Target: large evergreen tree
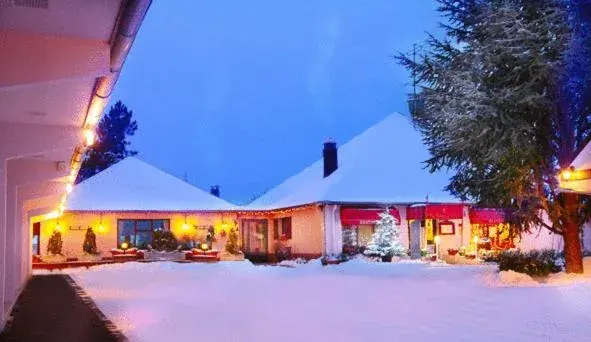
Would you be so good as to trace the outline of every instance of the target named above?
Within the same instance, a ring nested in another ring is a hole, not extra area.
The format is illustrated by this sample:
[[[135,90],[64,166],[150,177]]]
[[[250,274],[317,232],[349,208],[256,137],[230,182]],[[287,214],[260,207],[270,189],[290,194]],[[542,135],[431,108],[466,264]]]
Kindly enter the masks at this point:
[[[510,222],[522,231],[529,231],[537,227],[544,227],[564,237],[567,272],[583,272],[579,230],[583,222],[589,218],[589,204],[576,195],[559,193],[556,177],[561,168],[567,167],[588,139],[591,129],[589,106],[583,104],[581,87],[574,89],[572,72],[575,55],[580,59],[576,45],[584,1],[539,0],[439,0],[441,13],[449,20],[444,26],[448,36],[442,40],[431,36],[427,41],[427,49],[416,62],[410,55],[399,55],[400,62],[413,72],[421,87],[420,93],[411,97],[413,120],[422,133],[431,155],[426,165],[433,171],[447,167],[456,171],[447,189],[461,198],[475,200],[482,204],[514,209]],[[546,213],[550,220],[543,220]]]
[[[129,156],[137,155],[137,151],[128,150],[130,143],[127,138],[134,135],[138,127],[137,122],[132,118],[133,112],[126,107],[121,101],[117,101],[110,109],[108,113],[102,118],[97,127],[97,141],[86,152],[76,183],[78,183],[90,177]]]

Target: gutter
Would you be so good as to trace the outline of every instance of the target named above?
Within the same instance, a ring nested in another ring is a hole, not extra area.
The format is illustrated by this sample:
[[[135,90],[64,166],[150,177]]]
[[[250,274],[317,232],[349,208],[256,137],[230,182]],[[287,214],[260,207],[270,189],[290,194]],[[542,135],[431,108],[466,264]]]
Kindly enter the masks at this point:
[[[111,40],[110,73],[97,79],[84,121],[83,129],[94,132],[95,128],[99,121],[111,95],[120,74],[121,70],[142,23],[153,0],[130,0],[123,3]],[[70,163],[71,170],[70,177],[70,182],[73,183],[78,175],[84,153],[87,147],[84,143],[76,147]]]
[[[151,4],[152,0],[131,0],[126,2],[124,7],[111,44],[111,53],[110,74],[106,76],[102,76],[97,79],[87,115],[85,121],[85,125],[91,124],[93,127],[99,121],[105,106],[114,88],[131,47],[136,37],[140,27]]]

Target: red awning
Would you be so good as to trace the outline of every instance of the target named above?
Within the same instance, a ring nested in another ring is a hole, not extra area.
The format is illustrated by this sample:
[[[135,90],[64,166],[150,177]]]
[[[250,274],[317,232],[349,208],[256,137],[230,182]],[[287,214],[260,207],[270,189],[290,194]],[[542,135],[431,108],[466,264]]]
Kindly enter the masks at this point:
[[[406,218],[408,220],[423,220],[425,217],[425,206],[416,206],[414,207],[407,207]]]
[[[463,212],[464,204],[428,204],[423,206],[407,207],[407,220],[418,220],[429,219],[444,220],[463,219]]]
[[[365,224],[374,224],[380,218],[379,214],[385,211],[382,209],[374,209],[352,208],[341,208],[341,223],[343,226],[347,226]],[[400,224],[400,215],[399,211],[395,208],[390,208],[389,213],[394,217],[396,224]]]
[[[476,224],[500,224],[506,222],[506,218],[505,211],[500,209],[482,208],[470,208],[469,216],[470,218],[470,222]]]

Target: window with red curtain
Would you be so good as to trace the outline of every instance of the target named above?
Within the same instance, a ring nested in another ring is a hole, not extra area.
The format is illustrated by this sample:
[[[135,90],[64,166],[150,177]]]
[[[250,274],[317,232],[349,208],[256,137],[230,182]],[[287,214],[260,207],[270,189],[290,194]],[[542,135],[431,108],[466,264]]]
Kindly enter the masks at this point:
[[[287,239],[291,239],[292,237],[292,218],[290,217],[286,217],[281,219],[282,233]]]

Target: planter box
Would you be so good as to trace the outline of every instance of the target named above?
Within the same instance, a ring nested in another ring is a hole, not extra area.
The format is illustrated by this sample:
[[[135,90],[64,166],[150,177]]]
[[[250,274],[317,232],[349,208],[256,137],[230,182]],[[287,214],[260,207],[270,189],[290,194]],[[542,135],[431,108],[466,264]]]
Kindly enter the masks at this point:
[[[193,250],[185,253],[185,256],[186,260],[197,261],[219,261],[220,259],[219,251],[203,251],[197,250]]]
[[[358,248],[353,246],[347,246],[343,247],[343,253],[348,254],[356,254],[358,250]]]
[[[48,263],[65,263],[67,259],[67,257],[60,255],[47,255],[42,258],[42,260],[43,262]]]
[[[335,265],[340,264],[341,261],[337,259],[322,259],[321,262],[324,265]]]
[[[115,255],[113,256],[113,260],[116,262],[122,262],[133,261],[137,261],[138,259],[137,255],[133,254],[121,254],[119,255]]]
[[[103,260],[103,257],[99,254],[95,255],[83,254],[78,257],[78,260],[82,262],[97,262]]]

